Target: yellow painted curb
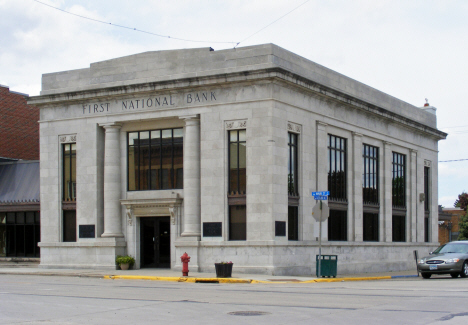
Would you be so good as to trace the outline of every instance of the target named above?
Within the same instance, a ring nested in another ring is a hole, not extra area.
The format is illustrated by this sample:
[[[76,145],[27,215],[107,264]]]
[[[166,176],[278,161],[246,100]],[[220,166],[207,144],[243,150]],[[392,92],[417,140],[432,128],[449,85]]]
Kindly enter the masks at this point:
[[[196,282],[203,283],[252,283],[252,280],[248,279],[219,278],[201,278],[179,277],[163,277],[149,276],[127,275],[105,275],[103,279],[109,279],[116,280],[114,279],[131,280],[139,280],[162,281],[183,282],[194,283],[198,283]]]
[[[330,278],[324,279],[326,278],[307,281],[306,281],[302,283],[316,282],[314,283],[325,282],[338,282],[357,281],[376,280],[391,279],[391,276],[382,276],[380,277],[358,277],[354,278],[350,277],[346,278]]]
[[[250,284],[248,283],[257,284],[305,284],[310,283],[333,282],[361,281],[372,280],[376,280],[391,279],[391,276],[371,277],[360,277],[352,278],[354,277],[342,278],[325,278],[303,281],[292,282],[284,281],[267,281],[247,279],[225,278],[201,278],[179,277],[165,277],[149,276],[127,275],[105,275],[104,278],[105,279],[139,280],[161,281],[176,282],[201,283],[241,283]]]

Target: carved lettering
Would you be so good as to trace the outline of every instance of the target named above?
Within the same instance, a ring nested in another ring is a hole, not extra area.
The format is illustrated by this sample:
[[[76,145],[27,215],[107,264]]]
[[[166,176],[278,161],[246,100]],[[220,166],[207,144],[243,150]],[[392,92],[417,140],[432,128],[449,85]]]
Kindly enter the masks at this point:
[[[101,104],[95,103],[97,104],[82,104],[83,114],[89,113],[87,114],[96,113],[107,111],[109,111],[109,107],[110,103],[99,103]]]
[[[200,93],[190,93],[186,95],[186,103],[191,104],[189,103],[196,102],[194,103],[199,102],[197,103],[205,102],[216,101],[216,97],[215,92],[210,92],[210,94],[207,93],[209,92],[204,92]]]
[[[128,110],[144,109],[154,107],[154,108],[168,106],[177,106],[181,104],[177,102],[178,97],[171,94],[167,94],[156,97],[127,100],[121,100],[121,111]],[[217,100],[216,93],[213,91],[199,92],[188,93],[178,98],[183,101],[185,98],[186,104],[201,103],[205,103],[212,102]],[[105,103],[92,103],[90,104],[86,103],[81,105],[82,114],[91,114],[111,112],[111,103],[107,102]]]

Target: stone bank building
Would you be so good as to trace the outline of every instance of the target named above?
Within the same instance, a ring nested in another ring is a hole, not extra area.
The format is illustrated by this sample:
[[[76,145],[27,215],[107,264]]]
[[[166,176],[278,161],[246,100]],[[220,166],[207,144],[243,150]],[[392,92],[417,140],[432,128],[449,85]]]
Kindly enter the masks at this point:
[[[323,254],[338,254],[338,273],[409,269],[414,266],[413,249],[425,253],[438,245],[437,178],[438,141],[447,136],[437,129],[435,107],[418,108],[271,44],[217,51],[207,48],[149,52],[93,63],[87,68],[43,75],[41,96],[31,98],[30,103],[40,107],[40,135],[41,267],[86,267],[115,269],[115,255],[129,254],[136,258],[136,268],[151,267],[181,268],[180,257],[185,251],[191,256],[190,271],[214,271],[214,262],[233,261],[234,273],[313,274],[318,247],[319,225],[312,216],[314,201],[311,191],[329,191],[330,218],[322,225]]]

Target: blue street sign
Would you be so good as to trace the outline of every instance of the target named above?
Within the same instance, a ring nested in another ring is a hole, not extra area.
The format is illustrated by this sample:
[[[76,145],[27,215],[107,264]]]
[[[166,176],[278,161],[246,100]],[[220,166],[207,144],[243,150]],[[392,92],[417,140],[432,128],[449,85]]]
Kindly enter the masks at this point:
[[[328,200],[328,196],[326,195],[315,195],[314,198],[314,200]]]
[[[319,191],[317,192],[312,192],[312,196],[326,196],[330,195],[330,192],[328,191]]]

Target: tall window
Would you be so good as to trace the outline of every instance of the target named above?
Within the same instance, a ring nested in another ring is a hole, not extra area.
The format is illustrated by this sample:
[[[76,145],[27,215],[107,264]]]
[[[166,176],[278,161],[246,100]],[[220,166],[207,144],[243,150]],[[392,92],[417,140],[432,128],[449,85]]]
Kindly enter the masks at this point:
[[[328,153],[329,157],[328,162],[328,189],[330,192],[330,199],[340,201],[347,201],[347,177],[346,144],[346,139],[332,135],[328,135]]]
[[[379,227],[378,217],[378,213],[368,213],[364,212],[363,215],[363,240],[366,241],[379,241],[379,232],[378,225]]]
[[[229,194],[235,194],[246,195],[246,130],[234,130],[229,132]]]
[[[229,240],[246,240],[246,205],[230,205],[229,208]]]
[[[430,182],[430,168],[428,167],[424,167],[424,209],[425,213],[424,222],[424,240],[425,242],[429,242],[429,231],[430,227],[429,223],[430,207],[430,188],[429,190]]]
[[[288,192],[288,240],[299,240],[298,217],[298,198],[299,194],[298,187],[298,135],[293,133],[288,133]]]
[[[76,143],[63,144],[63,201],[76,201]]]
[[[395,152],[393,152],[393,162],[392,167],[393,165],[392,178],[392,203],[393,207],[398,208],[406,208],[406,156]]]
[[[347,210],[340,210],[330,209],[328,221],[328,241],[347,241]]]
[[[395,152],[393,152],[392,177],[392,203],[393,207],[392,226],[392,240],[396,242],[402,242],[406,241],[406,156]]]
[[[246,240],[246,157],[246,130],[233,130],[228,132],[229,142],[228,157],[229,165],[229,177],[228,181],[229,185],[228,192],[229,216],[229,240]]]
[[[298,196],[298,143],[297,145],[298,138],[297,134],[292,133],[288,133],[288,147],[289,151],[288,162],[288,196]]]
[[[363,180],[363,200],[364,204],[368,204],[373,205],[379,204],[379,169],[378,171],[379,164],[378,159],[379,153],[379,149],[380,148],[364,144],[363,147],[363,161],[364,165]]]
[[[328,134],[328,189],[330,192],[329,201],[330,199],[330,214],[328,220],[328,239],[334,241],[347,241],[347,157],[347,140],[344,138]]]
[[[363,241],[378,241],[379,239],[378,223],[379,209],[379,148],[365,144],[363,146],[363,203]]]
[[[63,213],[63,242],[76,242],[76,204],[75,206],[76,198],[76,144],[74,143],[63,144],[63,201],[62,205]]]
[[[138,190],[150,190],[179,189],[183,188],[183,128],[171,129],[130,132],[128,132],[128,189],[130,191]]]

